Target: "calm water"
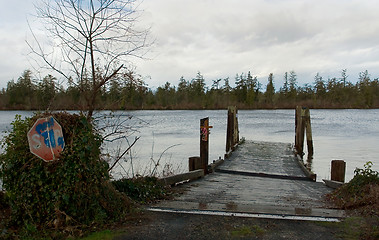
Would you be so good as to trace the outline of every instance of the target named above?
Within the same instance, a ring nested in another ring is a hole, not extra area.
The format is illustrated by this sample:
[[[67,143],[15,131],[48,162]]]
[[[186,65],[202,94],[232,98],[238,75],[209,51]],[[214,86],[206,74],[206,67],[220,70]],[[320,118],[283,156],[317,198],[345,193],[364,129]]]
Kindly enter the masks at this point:
[[[103,146],[112,153],[116,152],[119,146],[124,150],[127,145],[126,139],[131,143],[136,136],[140,137],[132,151],[121,160],[122,166],[118,165],[112,173],[115,178],[139,174],[145,175],[154,171],[155,162],[159,161],[159,165],[156,170],[159,174],[173,172],[177,173],[187,171],[188,165],[188,156],[199,156],[199,119],[209,116],[212,127],[210,138],[210,161],[223,156],[225,149],[227,110],[221,110],[213,111],[205,110],[203,111],[142,111],[116,112],[115,115],[122,115],[118,120],[124,122],[124,126],[132,126],[125,138],[117,142],[107,143]],[[311,110],[311,117],[314,148],[313,170],[318,176],[318,182],[323,178],[330,178],[330,161],[334,159],[344,159],[347,163],[347,170],[346,177],[349,181],[353,176],[355,167],[362,167],[368,161],[373,161],[375,170],[379,170],[379,110]],[[240,131],[240,136],[249,140],[285,142],[294,143],[294,110],[240,110],[238,115]],[[10,129],[10,122],[14,119],[15,113],[24,116],[30,116],[32,112],[1,111],[0,116],[0,136],[4,136],[4,130]]]

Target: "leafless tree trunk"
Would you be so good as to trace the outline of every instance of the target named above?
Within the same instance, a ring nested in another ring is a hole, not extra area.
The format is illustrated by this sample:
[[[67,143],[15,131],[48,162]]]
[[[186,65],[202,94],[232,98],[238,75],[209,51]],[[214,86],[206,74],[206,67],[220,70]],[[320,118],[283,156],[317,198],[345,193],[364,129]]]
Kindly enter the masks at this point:
[[[57,72],[69,81],[75,79],[86,101],[85,111],[88,118],[91,118],[96,106],[96,102],[99,92],[109,81],[118,77],[129,62],[129,57],[143,57],[152,42],[148,40],[149,29],[138,30],[136,25],[139,15],[137,9],[137,0],[40,0],[40,4],[36,6],[37,16],[44,24],[49,41],[48,51],[32,30],[33,40],[27,42],[33,53],[41,58],[44,66]]]

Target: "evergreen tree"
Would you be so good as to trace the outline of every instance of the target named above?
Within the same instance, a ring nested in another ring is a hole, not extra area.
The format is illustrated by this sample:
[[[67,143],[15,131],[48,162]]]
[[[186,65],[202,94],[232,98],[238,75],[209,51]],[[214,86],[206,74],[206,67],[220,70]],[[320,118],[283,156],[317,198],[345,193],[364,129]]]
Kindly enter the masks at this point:
[[[145,94],[147,90],[145,83],[140,75],[131,70],[126,70],[122,75],[121,81],[123,82],[122,95],[121,100],[122,98],[122,102],[121,106],[125,109],[137,109],[142,107],[143,103],[143,99]]]
[[[14,81],[9,82],[7,86],[7,93],[9,97],[9,105],[11,108],[22,109],[30,110],[35,108],[36,106],[34,98],[35,96],[35,91],[36,87],[35,86],[32,82],[32,72],[29,70],[25,70],[22,75],[23,76],[19,77],[17,83],[14,83]]]
[[[288,75],[288,72],[285,72],[284,77],[284,81],[283,86],[280,90],[280,93],[286,97],[288,95],[289,91]]]
[[[184,92],[188,91],[189,84],[188,81],[185,80],[183,76],[182,76],[179,81],[178,88],[178,92]]]
[[[200,72],[198,72],[196,76],[197,77],[193,79],[190,85],[190,96],[193,97],[193,101],[198,107],[202,106],[204,102],[205,102],[203,98],[205,97],[206,86],[204,77],[202,76]]]
[[[347,74],[347,69],[342,69],[341,74],[341,81],[343,85],[344,88],[346,85],[348,75]]]
[[[84,104],[82,103],[84,99],[84,98],[81,94],[80,88],[74,82],[72,78],[69,78],[68,81],[68,87],[65,92],[65,95],[67,99],[65,99],[63,104],[66,105],[65,109],[82,109],[84,108],[80,106]],[[69,107],[66,106],[71,106]]]
[[[252,106],[257,99],[259,89],[258,86],[258,81],[256,76],[254,77],[253,78],[249,70],[246,81],[247,92],[246,101],[249,106]]]
[[[168,82],[166,82],[164,86],[158,87],[157,90],[156,94],[157,102],[160,106],[165,107],[169,107],[167,106],[173,107],[175,104],[175,87],[172,87],[170,83]]]
[[[179,81],[178,87],[177,89],[177,93],[178,103],[181,105],[185,104],[189,99],[189,91],[190,86],[189,82],[185,80],[183,76],[182,76]]]
[[[367,70],[364,71],[359,73],[359,82],[358,80],[357,85],[359,92],[360,100],[362,105],[367,108],[372,107],[372,106],[374,102],[374,90],[375,88],[371,86],[370,75]]]
[[[247,102],[246,101],[247,95],[247,89],[246,78],[243,73],[240,75],[236,74],[235,81],[235,85],[234,94],[238,102],[243,103]]]
[[[222,87],[223,92],[227,94],[229,94],[232,90],[232,88],[229,83],[229,77],[228,77],[224,79],[224,85]]]
[[[275,89],[273,81],[273,73],[270,73],[268,79],[268,83],[266,87],[266,90],[265,95],[264,93],[266,103],[271,104],[273,104],[273,100],[275,92]]]
[[[120,105],[118,104],[114,104],[117,103],[121,98],[121,92],[120,83],[117,79],[113,79],[110,81],[109,94],[108,93],[109,97],[110,104],[111,104]]]
[[[316,96],[317,99],[321,99],[325,97],[326,91],[325,83],[322,77],[318,72],[314,78],[314,92]]]
[[[289,87],[289,92],[290,96],[289,96],[291,100],[295,100],[297,95],[297,76],[295,72],[293,71],[291,71],[289,75],[288,83]]]
[[[55,86],[55,84],[56,78],[51,75],[47,75],[37,86],[37,93],[38,103],[39,109],[43,110],[47,109],[51,105],[56,93]]]
[[[213,80],[212,89],[217,90],[219,90],[220,84],[220,83],[222,79],[216,79],[218,80]]]

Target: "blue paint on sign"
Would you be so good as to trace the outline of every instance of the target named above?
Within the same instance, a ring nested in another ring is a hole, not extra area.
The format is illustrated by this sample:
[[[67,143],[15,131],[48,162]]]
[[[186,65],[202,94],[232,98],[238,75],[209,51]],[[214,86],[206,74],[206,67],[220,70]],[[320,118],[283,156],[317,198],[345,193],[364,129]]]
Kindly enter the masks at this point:
[[[58,140],[58,146],[61,146],[62,150],[64,147],[65,143],[64,142],[64,138],[63,137],[59,137]]]
[[[36,126],[36,132],[44,138],[44,142],[47,147],[55,148],[57,145],[55,138],[54,130],[52,129],[51,129],[54,125],[54,121],[53,117],[50,117],[47,122],[44,122]],[[58,146],[61,146],[63,150],[64,146],[64,140],[62,136],[61,136],[57,138]]]

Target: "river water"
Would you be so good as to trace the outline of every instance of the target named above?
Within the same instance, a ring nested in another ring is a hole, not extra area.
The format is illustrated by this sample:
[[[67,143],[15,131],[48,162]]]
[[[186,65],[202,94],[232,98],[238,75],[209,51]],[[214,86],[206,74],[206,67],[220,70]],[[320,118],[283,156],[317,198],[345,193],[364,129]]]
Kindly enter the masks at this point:
[[[123,111],[113,113],[116,119],[129,129],[122,140],[104,144],[104,149],[112,153],[116,153],[120,146],[121,151],[131,144],[136,137],[140,137],[130,152],[121,159],[112,172],[113,178],[128,177],[135,175],[146,175],[157,172],[159,175],[184,172],[188,170],[188,156],[199,156],[199,122],[201,118],[208,117],[212,126],[209,147],[210,155],[209,159],[214,160],[224,156],[225,151],[227,110],[206,110],[190,111],[186,110],[164,111],[157,111],[143,110],[141,111]],[[379,170],[379,109],[372,110],[311,110],[311,117],[313,141],[315,151],[312,165],[312,169],[317,175],[318,182],[323,178],[330,178],[330,162],[334,159],[344,159],[347,165],[346,174],[346,181],[350,180],[354,175],[354,171],[356,167],[362,168],[368,160],[374,163],[373,170]],[[294,110],[240,110],[238,116],[239,121],[240,137],[244,137],[248,140],[294,143]],[[16,114],[23,116],[30,116],[33,112],[23,111],[0,111],[0,137],[5,135],[4,131],[11,129],[10,123]],[[156,162],[160,164],[155,170]],[[100,127],[106,123],[100,122]]]

